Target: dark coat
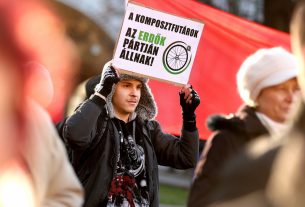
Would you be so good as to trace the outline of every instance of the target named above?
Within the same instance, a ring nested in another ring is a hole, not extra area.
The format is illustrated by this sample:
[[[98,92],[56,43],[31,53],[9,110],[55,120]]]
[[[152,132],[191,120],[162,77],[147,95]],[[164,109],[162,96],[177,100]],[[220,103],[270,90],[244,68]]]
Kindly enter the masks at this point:
[[[194,180],[191,187],[188,202],[188,206],[193,207],[207,205],[210,201],[210,195],[212,192],[216,181],[223,166],[232,156],[236,154],[249,142],[259,136],[268,134],[267,130],[258,119],[253,108],[246,106],[242,106],[240,110],[233,116],[215,116],[210,119],[208,125],[214,132],[207,142],[207,143],[196,168]]]
[[[110,119],[104,107],[90,100],[86,100],[75,112],[72,116],[67,119],[63,131],[63,135],[72,149],[72,163],[78,176],[84,187],[86,192],[85,203],[84,207],[91,207],[104,206],[107,199],[108,192],[115,170],[117,157],[119,150],[119,136],[118,131],[111,118]],[[158,122],[138,119],[136,119],[137,127],[140,131],[145,153],[145,158],[147,177],[151,206],[159,206],[159,202],[158,195],[159,191],[158,168],[158,164],[172,167],[180,169],[194,168],[198,154],[198,130],[191,132],[182,129],[181,139],[169,134],[163,133]]]
[[[265,207],[304,206],[305,180],[304,181],[305,161],[304,157],[305,145],[305,104],[301,103],[297,111],[291,127],[281,135],[279,135],[270,141],[269,137],[264,137],[252,143],[244,150],[238,154],[225,165],[215,188],[213,195],[211,196],[213,207],[242,207],[246,206],[257,207]]]

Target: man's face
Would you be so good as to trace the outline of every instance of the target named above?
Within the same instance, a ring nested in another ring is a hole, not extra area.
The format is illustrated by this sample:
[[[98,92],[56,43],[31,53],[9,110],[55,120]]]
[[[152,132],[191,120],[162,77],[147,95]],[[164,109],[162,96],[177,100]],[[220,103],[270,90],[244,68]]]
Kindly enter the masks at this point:
[[[115,93],[114,93],[112,101],[116,116],[117,116],[122,119],[127,117],[127,119],[129,115],[134,112],[139,102],[141,95],[142,82],[141,82],[137,80],[122,80],[117,83]]]
[[[273,86],[265,88],[261,91],[256,101],[258,106],[257,111],[264,114],[273,120],[281,123],[287,120],[289,116],[294,103],[299,96],[299,89],[296,78],[292,78],[280,84]]]

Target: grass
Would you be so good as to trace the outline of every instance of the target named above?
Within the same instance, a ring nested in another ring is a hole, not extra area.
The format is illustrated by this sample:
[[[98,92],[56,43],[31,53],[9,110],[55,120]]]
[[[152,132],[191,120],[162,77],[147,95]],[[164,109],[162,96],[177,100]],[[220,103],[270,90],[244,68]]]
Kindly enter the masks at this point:
[[[167,185],[161,184],[160,187],[160,203],[163,204],[169,204],[182,206],[186,206],[187,199],[188,193],[189,190],[184,188],[175,187]]]

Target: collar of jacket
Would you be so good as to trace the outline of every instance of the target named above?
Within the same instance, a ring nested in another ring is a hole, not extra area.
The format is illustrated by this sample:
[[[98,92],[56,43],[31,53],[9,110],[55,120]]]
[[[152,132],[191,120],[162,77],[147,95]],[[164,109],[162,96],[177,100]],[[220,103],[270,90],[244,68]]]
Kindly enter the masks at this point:
[[[245,133],[254,136],[259,136],[265,134],[270,134],[267,130],[259,120],[255,113],[255,109],[252,107],[244,105],[243,104],[235,114],[231,114],[226,116],[222,115],[215,115],[208,118],[207,123],[208,128],[212,131],[223,130],[231,130],[236,131],[241,133]]]

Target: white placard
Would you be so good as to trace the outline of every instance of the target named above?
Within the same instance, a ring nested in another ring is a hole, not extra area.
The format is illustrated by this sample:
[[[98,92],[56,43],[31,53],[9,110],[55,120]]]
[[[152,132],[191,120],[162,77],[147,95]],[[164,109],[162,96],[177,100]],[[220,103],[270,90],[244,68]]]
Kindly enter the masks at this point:
[[[187,84],[195,57],[197,49],[204,25],[203,23],[189,19],[180,17],[145,7],[129,2],[126,8],[126,12],[118,41],[116,47],[112,63],[116,67],[125,71],[134,73],[152,78],[164,80],[177,84]]]

